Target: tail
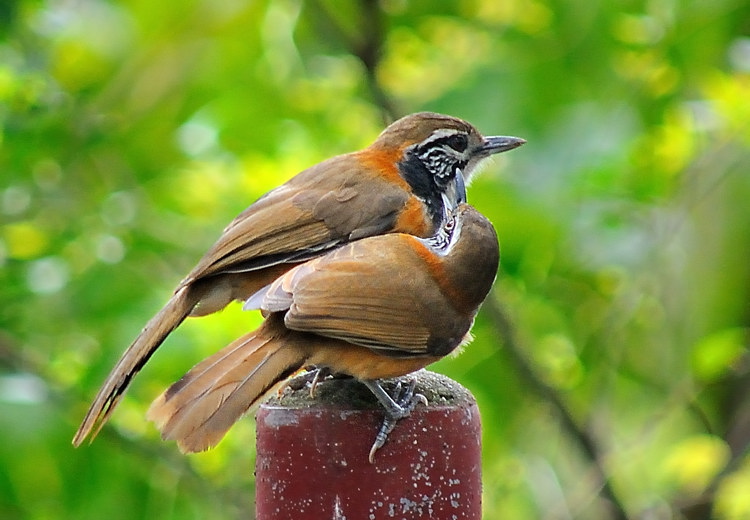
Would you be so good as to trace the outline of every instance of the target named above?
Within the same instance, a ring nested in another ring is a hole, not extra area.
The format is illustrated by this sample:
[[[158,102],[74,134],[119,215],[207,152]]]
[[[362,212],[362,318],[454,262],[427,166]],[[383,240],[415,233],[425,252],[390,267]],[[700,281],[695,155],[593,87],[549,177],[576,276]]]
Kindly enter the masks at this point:
[[[188,285],[177,291],[161,311],[152,318],[122,356],[101,387],[73,439],[73,445],[77,447],[87,438],[94,439],[121,399],[131,381],[165,339],[191,312],[200,298],[200,294]]]
[[[307,357],[305,350],[289,338],[285,330],[274,327],[274,318],[270,317],[257,331],[240,338],[212,356],[199,363],[155,400],[147,414],[148,419],[155,422],[164,440],[175,440],[183,453],[203,451],[216,445],[235,422],[277,384],[288,377],[304,365]]]

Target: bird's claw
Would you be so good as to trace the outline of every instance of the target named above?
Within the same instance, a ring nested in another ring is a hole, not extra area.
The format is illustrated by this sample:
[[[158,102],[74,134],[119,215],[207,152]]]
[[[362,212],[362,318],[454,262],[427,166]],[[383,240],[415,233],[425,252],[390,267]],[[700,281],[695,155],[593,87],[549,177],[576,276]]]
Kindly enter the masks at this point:
[[[398,382],[393,392],[392,400],[394,406],[386,407],[386,415],[376,437],[368,456],[369,463],[373,463],[375,454],[385,443],[389,434],[394,428],[399,420],[409,416],[420,401],[423,405],[427,406],[428,402],[425,396],[415,392],[416,380],[413,379],[405,386]]]
[[[310,384],[310,390],[309,394],[311,399],[315,397],[315,391],[319,383],[332,374],[330,370],[326,367],[315,368],[315,367],[292,378],[286,383],[285,388],[289,388],[294,391],[299,390]]]

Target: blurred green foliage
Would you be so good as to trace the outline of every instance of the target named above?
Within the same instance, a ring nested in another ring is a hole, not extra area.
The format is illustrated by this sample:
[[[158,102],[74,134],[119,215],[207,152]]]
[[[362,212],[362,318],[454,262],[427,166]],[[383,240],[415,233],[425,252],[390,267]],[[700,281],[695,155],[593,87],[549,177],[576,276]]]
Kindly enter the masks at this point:
[[[740,0],[685,1],[463,0],[452,2],[393,0],[235,0],[207,1],[4,0],[0,7],[0,517],[10,519],[247,518],[252,510],[252,420],[244,421],[211,453],[185,457],[159,439],[143,413],[151,399],[199,359],[258,323],[258,318],[235,309],[184,324],[147,367],[100,438],[91,447],[73,450],[69,442],[90,398],[116,358],[230,219],[265,191],[319,160],[367,145],[390,117],[426,108],[466,118],[485,132],[524,136],[530,143],[490,165],[469,190],[470,201],[493,220],[502,242],[502,266],[492,299],[475,324],[476,339],[463,355],[434,366],[469,387],[478,398],[484,421],[484,503],[487,518],[609,518],[618,502],[630,518],[750,518],[750,407],[750,174],[750,4]]]

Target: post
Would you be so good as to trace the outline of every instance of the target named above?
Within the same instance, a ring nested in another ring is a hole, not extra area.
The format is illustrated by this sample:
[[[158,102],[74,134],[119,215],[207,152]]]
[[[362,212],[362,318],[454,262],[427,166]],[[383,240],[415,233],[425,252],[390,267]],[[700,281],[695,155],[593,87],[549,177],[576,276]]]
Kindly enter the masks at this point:
[[[257,520],[324,519],[475,519],[481,519],[481,429],[479,412],[475,400],[467,390],[447,377],[422,370],[409,377],[417,377],[417,391],[427,397],[429,406],[418,405],[409,417],[398,422],[385,444],[375,455],[373,465],[368,460],[368,453],[383,418],[383,411],[365,387],[354,380],[326,381],[317,387],[315,399],[311,399],[307,388],[274,398],[260,407],[257,416],[256,514]]]

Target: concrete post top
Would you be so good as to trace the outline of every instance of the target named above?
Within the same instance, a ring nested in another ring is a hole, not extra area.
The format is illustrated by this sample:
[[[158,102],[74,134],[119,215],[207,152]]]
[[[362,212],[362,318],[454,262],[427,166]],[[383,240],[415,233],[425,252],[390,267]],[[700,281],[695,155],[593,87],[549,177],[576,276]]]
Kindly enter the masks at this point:
[[[367,387],[354,378],[335,378],[320,382],[316,387],[315,396],[311,398],[309,384],[297,388],[293,384],[283,388],[280,394],[274,393],[260,406],[265,407],[278,407],[294,409],[307,408],[380,409],[380,405],[375,397]],[[475,403],[475,399],[467,389],[447,376],[423,369],[399,378],[381,380],[385,389],[391,393],[398,382],[404,384],[412,379],[416,380],[416,392],[425,396],[429,407],[454,406],[461,407]]]

